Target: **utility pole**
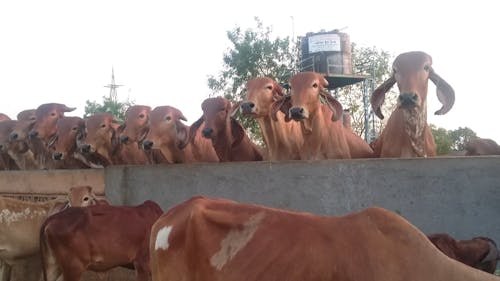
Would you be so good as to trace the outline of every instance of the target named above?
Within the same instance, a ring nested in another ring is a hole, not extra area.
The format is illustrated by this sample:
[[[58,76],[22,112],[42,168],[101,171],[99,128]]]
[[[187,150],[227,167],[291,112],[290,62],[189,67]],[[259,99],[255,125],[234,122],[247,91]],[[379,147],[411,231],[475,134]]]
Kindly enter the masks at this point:
[[[121,86],[124,86],[115,84],[114,69],[114,67],[112,67],[112,76],[111,83],[103,87],[110,88],[110,90],[109,97],[112,102],[116,103],[117,101],[117,91],[116,89]]]

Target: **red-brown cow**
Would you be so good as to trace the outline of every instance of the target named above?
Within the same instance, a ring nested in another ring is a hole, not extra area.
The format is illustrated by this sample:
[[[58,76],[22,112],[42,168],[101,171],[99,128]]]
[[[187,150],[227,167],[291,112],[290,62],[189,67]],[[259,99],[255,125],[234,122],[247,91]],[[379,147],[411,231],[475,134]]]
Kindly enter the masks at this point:
[[[300,123],[304,140],[304,145],[302,149],[301,159],[306,160],[312,160],[336,158],[351,158],[351,157],[343,125],[339,120],[343,112],[341,104],[328,93],[326,89],[328,82],[321,74],[313,72],[303,72],[295,75],[290,79],[291,89],[291,98],[286,97],[285,99],[277,101],[275,108],[279,108],[283,112],[289,115],[290,118]],[[322,106],[320,101],[324,101],[326,105]]]
[[[258,147],[252,142],[239,122],[235,119],[231,117],[232,107],[230,101],[222,97],[216,97],[204,100],[202,104],[203,116],[192,125],[190,129],[190,137],[192,140],[203,123],[205,127],[202,129],[202,133],[205,138],[210,139],[215,150],[221,162],[234,161],[259,161],[263,160],[262,154]]]
[[[85,118],[85,126],[86,130],[81,139],[77,139],[78,148],[82,153],[83,155],[90,163],[99,164],[103,166],[119,163],[117,152],[119,148],[119,140],[117,135],[118,129],[120,125],[110,113],[98,113]]]
[[[465,146],[465,151],[466,149],[465,155],[468,156],[491,155],[500,155],[500,147],[494,140],[490,139],[479,138],[469,141]]]
[[[56,167],[60,169],[83,168],[89,168],[91,164],[87,162],[77,149],[77,138],[83,136],[85,129],[85,121],[79,117],[65,117],[63,116],[57,120],[57,130],[52,142],[48,144],[48,147],[52,149],[52,159],[56,161]]]
[[[148,131],[149,121],[149,115],[151,111],[151,107],[143,105],[133,105],[128,108],[125,114],[125,122],[119,130],[119,137],[121,145],[119,147],[117,151],[117,157],[120,162],[115,164],[147,164],[152,162],[152,161],[141,147],[140,143],[143,141]]]
[[[200,133],[195,136],[193,142],[189,142],[189,133],[190,127],[180,121],[187,121],[181,111],[174,107],[168,106],[159,106],[152,110],[150,114],[150,128],[148,134],[143,142],[143,148],[146,150],[159,149],[169,163],[215,162],[219,162],[219,159],[210,141],[202,137]]]
[[[110,205],[106,199],[102,198],[98,198],[93,191],[91,186],[72,186],[69,191],[67,198],[68,204],[67,202],[68,207],[87,207],[93,205]]]
[[[272,79],[267,77],[260,77],[249,80],[246,84],[246,99],[241,105],[241,111],[244,116],[255,118],[259,125],[268,150],[269,160],[273,161],[286,160],[296,160],[300,159],[300,150],[304,144],[300,124],[293,122],[285,122],[287,116],[280,111],[273,116],[272,106],[275,101],[284,97],[282,89],[280,85]]]
[[[484,237],[476,237],[469,240],[456,240],[448,234],[440,233],[428,235],[429,240],[440,250],[449,257],[473,267],[493,274],[496,270],[497,262],[500,258],[499,251],[495,243],[492,239]]]
[[[55,281],[61,273],[65,281],[78,281],[86,269],[99,272],[106,271],[114,267],[132,264],[135,268],[138,281],[145,281],[150,280],[149,253],[149,246],[150,229],[153,224],[163,212],[159,205],[151,201],[147,201],[137,206],[122,206],[100,205],[90,206],[86,208],[69,208],[48,218],[41,227],[40,236],[44,280]]]
[[[384,119],[381,108],[385,98],[385,94],[396,82],[399,89],[398,103],[397,107],[390,117],[385,128],[374,144],[375,154],[381,157],[402,157],[402,158],[435,156],[437,152],[433,136],[430,128],[427,123],[427,102],[428,78],[436,85],[438,99],[443,104],[442,108],[435,112],[436,115],[442,115],[448,112],[454,104],[455,97],[453,88],[432,69],[432,57],[423,52],[410,52],[400,54],[393,63],[393,75],[373,92],[371,99],[372,108],[380,119]]]
[[[447,257],[434,246],[422,232],[399,215],[381,208],[371,208],[344,216],[322,216],[224,200],[195,197],[172,208],[158,219],[151,229],[150,245],[152,280],[157,281],[182,280],[187,281],[224,281],[235,280],[258,281],[285,280],[315,280],[319,281],[354,280],[379,281],[396,280],[419,281],[423,280],[436,281],[450,280],[459,281],[499,281],[497,277],[465,265]]]

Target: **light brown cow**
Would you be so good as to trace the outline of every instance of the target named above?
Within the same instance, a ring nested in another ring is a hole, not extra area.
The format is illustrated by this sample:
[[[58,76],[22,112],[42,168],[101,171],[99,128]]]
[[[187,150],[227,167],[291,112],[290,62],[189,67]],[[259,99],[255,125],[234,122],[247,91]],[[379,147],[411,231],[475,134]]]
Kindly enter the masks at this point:
[[[78,281],[86,269],[98,272],[106,271],[112,268],[132,264],[136,271],[138,281],[150,281],[149,255],[149,240],[151,226],[163,212],[159,205],[151,201],[147,201],[137,206],[120,206],[102,205],[90,206],[86,208],[69,208],[48,218],[42,226],[40,231],[40,235],[44,280],[55,281],[61,273],[65,281]]]
[[[27,109],[22,111],[17,114],[17,120],[21,120],[28,121],[36,120],[36,109]]]
[[[180,110],[174,107],[168,106],[160,106],[153,109],[150,114],[150,128],[142,147],[146,150],[159,149],[168,163],[181,163],[204,162],[218,162],[219,160],[210,140],[203,138],[200,132],[195,136],[193,142],[189,142],[189,133],[190,127],[181,122],[187,120]]]
[[[7,148],[9,156],[15,161],[17,165],[20,169],[25,170],[38,169],[39,167],[37,160],[35,158],[36,156],[30,148],[30,144],[32,144],[28,138],[29,133],[34,126],[35,120],[15,120],[15,125],[10,134]],[[41,141],[37,139],[35,142],[39,142],[41,145]]]
[[[284,97],[284,94],[280,85],[272,79],[267,77],[260,77],[249,80],[246,84],[246,100],[241,105],[241,111],[244,116],[254,118],[258,122],[264,141],[268,149],[269,160],[273,161],[288,160],[300,160],[300,151],[304,143],[303,137],[299,123],[284,121],[287,117],[283,112],[279,111],[273,116],[272,106],[275,101]]]
[[[85,118],[85,133],[77,141],[78,147],[82,154],[90,163],[99,164],[103,166],[107,166],[115,163],[119,163],[117,152],[119,148],[118,129],[120,125],[118,121],[116,121],[113,115],[109,113],[98,113]]]
[[[87,207],[93,205],[110,205],[108,201],[104,198],[98,198],[93,191],[91,186],[75,186],[71,187],[68,193],[67,199],[67,203],[68,207]]]
[[[45,202],[31,202],[0,196],[0,260],[6,263],[5,275],[3,281],[8,281],[8,277],[10,273],[11,266],[20,265],[27,265],[23,262],[29,259],[28,264],[31,269],[41,267],[34,265],[30,266],[32,262],[39,264],[39,259],[31,259],[34,255],[38,255],[39,251],[39,232],[42,224],[48,216],[58,212],[68,207],[69,201],[71,199],[71,206],[85,206],[93,204],[106,204],[107,202],[102,199],[93,199],[95,196],[90,187],[75,187],[70,189],[66,198],[59,198]],[[39,270],[37,274],[42,274]],[[40,275],[35,278],[39,279]]]
[[[9,148],[9,137],[15,125],[16,121],[14,120],[5,120],[0,122],[0,170],[15,170],[20,169],[15,162],[10,156],[8,152]]]
[[[448,234],[442,233],[428,235],[429,240],[440,250],[449,257],[459,261],[465,264],[492,274],[496,271],[497,262],[500,258],[499,251],[495,243],[492,239],[485,237],[476,237],[469,240],[456,240]]]
[[[260,161],[264,159],[259,148],[252,142],[239,122],[235,119],[231,117],[232,107],[231,102],[222,97],[206,98],[202,104],[203,116],[192,124],[189,135],[193,142],[199,128],[204,124],[205,127],[202,130],[202,134],[205,138],[210,139],[215,150],[221,162],[234,161]]]
[[[372,108],[380,119],[384,119],[381,108],[385,98],[385,94],[396,82],[400,93],[398,99],[397,107],[390,117],[385,128],[374,144],[375,154],[381,157],[402,157],[402,158],[435,156],[437,152],[433,136],[430,128],[427,123],[427,102],[428,80],[433,81],[436,86],[438,99],[444,105],[434,114],[439,115],[447,113],[453,106],[455,98],[453,88],[432,69],[432,57],[423,52],[410,52],[400,54],[393,63],[393,73],[390,78],[377,88],[373,93],[371,99]]]
[[[279,109],[283,112],[289,114],[290,118],[300,123],[302,130],[304,141],[304,145],[302,149],[301,159],[306,160],[313,160],[337,158],[351,158],[350,152],[343,125],[339,120],[342,115],[343,110],[341,104],[327,92],[326,88],[329,84],[321,74],[313,72],[302,72],[295,75],[290,79],[291,89],[291,97],[275,102],[279,105],[274,107]],[[321,105],[322,101],[326,103],[325,107]]]
[[[48,145],[52,153],[52,158],[55,162],[58,169],[66,169],[89,168],[92,164],[87,161],[79,152],[77,148],[77,139],[83,136],[85,129],[85,121],[79,117],[67,117],[63,116],[57,120],[57,129],[54,137]]]
[[[296,280],[334,281],[347,280],[382,281],[390,280],[425,281],[499,281],[498,277],[465,265],[446,256],[435,247],[422,232],[402,217],[385,209],[373,207],[344,216],[324,216],[271,208],[257,205],[238,203],[230,200],[195,197],[172,208],[159,218],[151,230],[150,244],[152,281],[182,280],[187,281],[218,281],[241,280],[251,281]]]
[[[141,147],[141,143],[145,138],[149,128],[149,115],[151,111],[151,107],[143,105],[133,105],[128,108],[125,115],[125,119],[124,123],[119,130],[119,137],[121,145],[118,147],[117,154],[118,164],[147,164],[152,163],[152,161]]]
[[[465,155],[468,156],[491,155],[500,155],[500,147],[494,140],[490,139],[479,138],[469,141],[465,146],[465,151],[466,149]]]

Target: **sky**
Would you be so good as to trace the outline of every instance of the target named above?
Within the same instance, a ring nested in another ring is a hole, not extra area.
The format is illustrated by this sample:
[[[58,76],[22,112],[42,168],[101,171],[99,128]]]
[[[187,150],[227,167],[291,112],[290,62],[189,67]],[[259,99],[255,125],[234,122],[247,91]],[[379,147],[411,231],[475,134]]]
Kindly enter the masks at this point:
[[[225,32],[239,26],[244,29],[255,27],[254,16],[258,16],[266,26],[272,26],[275,36],[302,36],[306,33],[345,28],[343,32],[349,34],[351,42],[367,47],[375,46],[394,55],[409,51],[425,51],[433,57],[433,67],[455,90],[456,98],[455,105],[448,114],[434,117],[433,112],[441,108],[435,93],[435,88],[430,82],[428,98],[428,122],[450,130],[465,126],[473,129],[480,137],[491,138],[500,143],[500,118],[497,111],[500,101],[498,86],[500,60],[496,35],[500,22],[495,1],[403,1],[316,1],[312,2],[252,1],[104,1],[51,1],[18,0],[0,1],[0,111],[14,118],[20,111],[52,101],[78,108],[67,116],[83,116],[86,99],[99,102],[110,92],[104,86],[110,83],[113,67],[116,83],[124,85],[118,89],[118,99],[123,100],[130,98],[134,103],[152,106],[170,105],[181,109],[191,125],[201,114],[201,102],[211,93],[207,85],[207,75],[217,75],[222,69],[222,55],[230,46]]]

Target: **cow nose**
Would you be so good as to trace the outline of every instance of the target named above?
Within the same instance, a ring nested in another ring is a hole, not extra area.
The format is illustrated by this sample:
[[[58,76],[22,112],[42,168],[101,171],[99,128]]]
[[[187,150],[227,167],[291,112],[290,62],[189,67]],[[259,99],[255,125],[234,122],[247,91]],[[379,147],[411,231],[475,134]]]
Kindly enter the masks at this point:
[[[12,132],[9,136],[9,141],[13,141],[17,140],[19,136],[18,135],[16,132]]]
[[[31,130],[28,135],[30,139],[34,139],[34,138],[38,137],[39,134],[38,131],[35,130]]]
[[[289,110],[290,116],[291,118],[295,120],[301,120],[305,118],[304,115],[304,109],[301,107],[293,107]]]
[[[0,151],[2,151],[3,153],[4,149],[4,145],[2,144],[0,144]]]
[[[410,93],[403,93],[399,95],[399,102],[402,107],[413,107],[417,105],[418,97],[418,95],[417,94],[413,92],[408,92]]]
[[[120,136],[120,142],[123,143],[127,143],[129,141],[129,137],[125,135],[121,135],[123,136]]]
[[[211,128],[204,128],[202,131],[203,136],[206,138],[212,137],[211,136],[213,132],[213,129]]]
[[[61,160],[63,156],[64,155],[60,152],[54,152],[52,156],[54,160]]]
[[[89,144],[83,144],[81,147],[81,151],[84,153],[89,153],[91,149],[91,145]]]
[[[152,149],[154,143],[152,143],[154,142],[149,140],[145,140],[142,142],[142,146],[144,150],[148,150]]]
[[[252,102],[245,102],[241,104],[241,107],[243,114],[248,114],[252,113],[255,106],[256,105]]]

